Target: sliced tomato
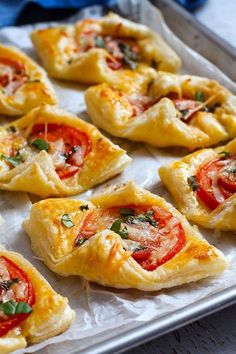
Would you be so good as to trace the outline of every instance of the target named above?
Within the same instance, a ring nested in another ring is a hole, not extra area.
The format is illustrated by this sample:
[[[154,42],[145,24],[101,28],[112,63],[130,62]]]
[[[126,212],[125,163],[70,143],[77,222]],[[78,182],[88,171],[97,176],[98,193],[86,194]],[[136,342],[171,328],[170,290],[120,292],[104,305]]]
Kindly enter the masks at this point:
[[[1,59],[0,57],[0,72],[2,72],[2,74],[0,74],[0,85],[4,87],[5,89],[5,93],[9,95],[13,94],[16,90],[22,86],[27,79],[24,66],[21,62],[12,60],[12,59],[2,57]]]
[[[110,69],[115,70],[119,70],[122,66],[122,60],[118,60],[114,58],[107,57],[106,60],[106,62]]]
[[[153,98],[153,97],[146,96],[137,94],[133,94],[128,97],[128,100],[133,107],[133,116],[137,116],[141,114],[149,108],[153,106],[154,104],[158,102],[158,100]]]
[[[221,158],[216,158],[218,159],[211,160],[199,168],[197,172],[196,177],[198,184],[197,196],[209,209],[213,210],[219,206],[223,201],[233,195],[235,191],[233,189],[236,185],[235,178],[234,182],[229,175],[223,171],[230,167],[235,158],[227,158],[229,159]]]
[[[22,282],[24,285],[24,291],[19,293],[21,294],[20,298],[16,290],[14,293],[14,299],[10,298],[17,302],[24,302],[28,304],[32,307],[35,302],[35,295],[33,287],[26,273],[21,269],[13,262],[9,259],[1,255],[0,260],[0,269],[5,268],[9,274],[9,280],[18,279],[17,285],[22,286]],[[7,316],[7,318],[0,318],[0,336],[4,335],[9,331],[17,326],[27,318],[31,314],[16,314],[18,315]],[[0,291],[0,300],[5,296],[6,290],[2,289]]]
[[[61,155],[65,156],[65,164],[63,167],[56,170],[60,178],[63,179],[68,178],[79,172],[83,166],[84,160],[91,150],[92,144],[90,139],[87,134],[83,132],[76,128],[68,126],[64,124],[57,124],[49,123],[47,124],[37,124],[33,126],[31,133],[29,137],[32,142],[37,139],[41,139],[45,140],[50,144],[51,142],[51,151],[52,149],[52,144],[62,140],[63,142],[60,152]],[[50,154],[50,147],[49,152]]]
[[[133,251],[132,256],[143,268],[149,271],[153,271],[160,265],[166,262],[176,255],[181,250],[185,244],[185,234],[182,226],[179,220],[170,213],[162,208],[155,206],[141,206],[127,205],[106,209],[101,209],[99,208],[87,214],[83,222],[78,235],[75,241],[76,245],[81,244],[79,241],[88,239],[96,234],[96,233],[105,229],[110,229],[114,221],[118,219],[121,220],[121,230],[126,230],[128,240],[133,241],[138,245],[137,249]],[[120,211],[125,208],[126,209],[132,209],[133,214],[131,217],[122,215]],[[144,219],[144,215],[150,215],[151,212],[151,220]]]

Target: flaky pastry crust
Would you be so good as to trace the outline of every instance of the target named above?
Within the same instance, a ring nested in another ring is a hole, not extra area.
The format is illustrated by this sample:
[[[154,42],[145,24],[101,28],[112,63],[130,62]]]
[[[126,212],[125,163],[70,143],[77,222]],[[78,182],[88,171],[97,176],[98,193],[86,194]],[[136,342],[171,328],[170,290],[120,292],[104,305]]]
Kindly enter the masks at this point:
[[[11,170],[6,170],[2,169],[0,176],[0,189],[30,192],[44,197],[49,196],[58,196],[78,194],[87,189],[121,172],[131,160],[122,149],[115,145],[101,134],[94,126],[76,117],[71,114],[52,106],[42,106],[33,110],[22,118],[0,128],[0,137],[6,137],[11,133],[7,133],[10,127],[14,127],[24,132],[25,136],[29,135],[33,125],[37,123],[50,123],[65,124],[71,127],[77,128],[88,135],[91,141],[91,151],[85,158],[83,166],[81,171],[73,176],[66,179],[61,179],[56,172],[52,159],[48,153],[44,150],[28,156],[26,160]],[[5,165],[4,161],[0,160],[1,163]]]
[[[160,36],[143,25],[131,22],[115,14],[110,14],[99,19],[86,19],[73,25],[64,26],[33,31],[31,37],[34,45],[45,67],[51,76],[62,79],[90,84],[105,82],[114,83],[118,81],[125,81],[129,80],[131,83],[139,79],[139,72],[142,66],[150,67],[154,65],[155,69],[173,72],[177,71],[180,66],[180,59],[175,53],[164,41]],[[94,48],[83,53],[79,53],[78,46],[81,33],[95,30],[101,36],[108,35],[121,38],[131,38],[136,39],[141,51],[141,59],[140,64],[133,71],[125,69],[115,70],[110,69],[106,61],[110,54],[104,48]]]
[[[214,149],[210,148],[197,151],[179,160],[159,168],[159,174],[162,181],[172,195],[179,210],[185,215],[187,219],[191,220],[207,228],[223,230],[224,231],[236,231],[236,195],[234,194],[223,202],[213,211],[209,210],[197,197],[196,193],[191,188],[188,183],[188,177],[196,175],[196,172],[200,165],[202,165],[212,160],[221,156],[221,152],[226,151],[233,155],[236,155],[236,138],[226,145],[218,147]]]
[[[43,104],[50,104],[52,105],[57,104],[58,101],[55,94],[52,86],[44,70],[30,58],[26,54],[14,47],[6,46],[0,44],[0,58],[7,58],[12,60],[17,61],[24,65],[27,77],[27,79],[22,86],[18,88],[15,92],[11,94],[7,94],[4,89],[0,90],[0,115],[19,116],[24,115],[34,108]]]
[[[125,185],[112,187],[100,195],[92,197],[89,202],[67,199],[50,199],[38,202],[32,206],[29,218],[23,222],[23,226],[30,238],[33,252],[42,259],[51,270],[63,276],[80,275],[91,281],[95,281],[100,284],[117,288],[135,288],[148,291],[158,290],[175,286],[215,275],[225,269],[227,263],[222,253],[203,239],[197,229],[192,227],[180,213],[163,199],[129,182]],[[79,247],[75,247],[75,242],[81,222],[88,213],[97,207],[106,208],[130,204],[138,205],[153,205],[161,207],[169,211],[182,222],[186,238],[185,247],[170,260],[158,267],[153,271],[148,271],[142,268],[131,256],[132,252],[124,249],[125,241],[116,233],[108,229],[97,233]],[[61,220],[62,214],[68,214],[75,227],[67,228],[63,227]],[[80,211],[80,206],[85,204],[89,205],[89,210]]]
[[[163,72],[159,72],[154,75],[149,75],[150,80],[144,84],[136,86],[133,91],[119,83],[112,86],[106,83],[91,87],[85,93],[85,97],[87,106],[87,110],[94,124],[115,136],[126,138],[132,140],[145,142],[157,147],[178,146],[186,147],[191,150],[209,146],[236,136],[236,97],[232,93],[215,81],[200,77],[187,75],[179,75]],[[194,100],[196,92],[202,92],[212,108],[215,104],[215,112],[203,111],[196,112],[189,122],[183,121],[180,117],[180,112],[176,109],[174,104],[171,99],[165,96],[173,94],[180,98],[187,97]],[[134,114],[134,107],[135,101],[138,105],[144,98],[148,103],[148,100],[153,101],[149,108],[137,115]]]
[[[27,343],[37,343],[64,332],[69,327],[75,316],[75,314],[68,304],[68,299],[56,293],[49,284],[37,270],[21,255],[17,253],[7,251],[1,248],[0,251],[0,256],[4,256],[12,261],[20,267],[28,276],[33,286],[35,293],[35,303],[33,306],[33,311],[27,319],[20,324],[17,328],[10,331],[7,334],[0,338],[0,352],[4,354],[9,353],[18,349],[26,347]]]

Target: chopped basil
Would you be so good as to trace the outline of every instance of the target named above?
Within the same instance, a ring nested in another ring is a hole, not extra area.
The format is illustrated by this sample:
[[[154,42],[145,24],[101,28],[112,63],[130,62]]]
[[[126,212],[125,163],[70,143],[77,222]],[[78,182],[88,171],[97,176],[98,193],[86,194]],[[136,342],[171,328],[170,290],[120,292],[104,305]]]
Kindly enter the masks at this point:
[[[220,155],[224,158],[229,158],[231,156],[229,152],[227,151],[222,151],[217,154]]]
[[[18,166],[21,161],[22,163],[23,157],[19,152],[13,157],[9,157],[4,155],[0,155],[0,158],[4,159],[5,161],[14,167]]]
[[[99,48],[105,48],[105,42],[103,38],[101,36],[97,36],[96,38],[95,36],[94,43],[95,41],[95,46]]]
[[[141,222],[146,222],[153,226],[153,227],[158,227],[158,222],[153,218],[154,211],[150,210],[149,212],[148,210],[146,214],[135,215],[133,216],[127,216],[126,218],[126,222],[132,224],[137,224]]]
[[[197,91],[195,94],[195,100],[200,102],[204,102],[205,98],[204,92],[202,91]]]
[[[70,228],[74,226],[74,225],[70,218],[68,214],[64,214],[61,218],[61,224],[67,228]]]
[[[19,281],[19,279],[17,278],[12,278],[14,279],[5,280],[1,281],[0,284],[0,290],[8,291],[10,288],[12,284],[20,282]]]
[[[49,144],[43,139],[36,139],[30,143],[30,145],[36,147],[38,150],[42,151],[40,150],[46,150],[47,152],[49,148]]]
[[[183,109],[185,110],[180,110],[181,115],[180,118],[181,119],[185,120],[186,118],[185,119],[186,115],[190,112],[189,111],[188,109]]]
[[[84,210],[88,210],[89,208],[89,206],[87,205],[82,205],[78,208],[82,211]]]
[[[9,126],[8,128],[7,126],[7,131],[11,133],[15,133],[16,131],[16,127],[14,126]]]
[[[73,146],[72,149],[72,153],[73,153],[77,152],[80,148],[81,150],[81,146],[79,145],[75,145],[77,146]]]
[[[88,239],[85,239],[81,238],[76,241],[76,246],[80,246]]]
[[[124,61],[131,70],[133,70],[135,69],[137,65],[136,61],[140,60],[139,59],[139,55],[135,52],[132,49],[130,45],[121,42],[117,45],[119,45],[119,48],[123,54],[124,58],[123,59]]]
[[[199,187],[196,177],[197,176],[191,176],[187,178],[187,181],[190,187],[193,191],[197,191]]]
[[[121,225],[121,220],[118,219],[114,221],[111,227],[111,230],[117,233],[120,231]]]
[[[126,225],[122,230],[121,227],[121,220],[118,219],[114,221],[111,227],[111,230],[118,234],[123,238],[125,239],[128,238],[128,231]]]
[[[125,216],[131,216],[135,215],[135,213],[133,209],[131,208],[121,208],[119,212],[120,212],[120,215]]]
[[[4,303],[2,301],[0,304],[0,311],[1,311],[6,315],[8,316],[18,314],[27,314],[32,312],[32,309],[30,305],[25,302],[16,302],[11,300]]]
[[[124,61],[131,70],[135,70],[137,66],[137,65],[134,61],[130,60],[127,56],[124,56]]]
[[[229,174],[233,174],[236,175],[236,168],[230,167],[232,168],[228,168],[224,169],[224,173],[225,172]]]
[[[67,64],[69,64],[70,65],[73,61],[73,59],[71,58],[67,60]]]
[[[133,252],[135,252],[146,249],[147,247],[140,245],[136,247]]]

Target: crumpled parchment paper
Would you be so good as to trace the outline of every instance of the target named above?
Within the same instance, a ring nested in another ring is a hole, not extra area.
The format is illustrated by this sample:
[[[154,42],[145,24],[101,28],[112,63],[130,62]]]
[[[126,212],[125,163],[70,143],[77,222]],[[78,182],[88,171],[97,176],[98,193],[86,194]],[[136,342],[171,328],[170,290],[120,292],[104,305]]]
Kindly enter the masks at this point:
[[[64,278],[52,273],[32,254],[29,239],[21,227],[22,220],[28,216],[31,203],[27,193],[1,192],[0,207],[0,213],[3,219],[0,220],[0,241],[7,249],[16,251],[21,253],[34,264],[50,283],[56,291],[69,298],[70,305],[76,312],[76,319],[70,328],[65,333],[17,352],[18,354],[35,352],[43,354],[50,353],[60,354],[74,352],[118,333],[120,329],[131,328],[152,319],[156,319],[168,313],[173,313],[178,309],[226,288],[236,283],[235,271],[236,267],[236,237],[232,234],[224,234],[219,238],[211,231],[201,230],[206,238],[213,244],[223,251],[230,263],[230,268],[218,277],[155,293],[147,293],[135,290],[119,290],[103,287],[86,281],[78,277],[72,277]],[[195,74],[210,77],[218,80],[236,93],[236,85],[217,68],[184,44],[168,29],[159,11],[146,0],[119,0],[119,8],[124,16],[145,24],[157,31],[163,36],[182,58],[183,64],[182,72]],[[116,138],[111,139],[127,150],[133,161],[123,173],[100,186],[83,193],[84,199],[107,184],[114,184],[132,180],[144,187],[169,199],[168,193],[161,184],[157,172],[157,167],[181,156],[180,151],[167,149],[158,149],[145,145]],[[60,101],[60,106],[84,119],[90,120],[85,111],[83,93],[85,87],[74,83],[68,83],[52,80]],[[35,26],[11,27],[5,28],[0,31],[0,41],[6,44],[14,45],[20,48],[36,60],[38,60],[28,35],[34,27],[46,27],[50,24],[40,24]],[[72,21],[86,17],[97,17],[103,14],[103,8],[94,6],[81,11]]]

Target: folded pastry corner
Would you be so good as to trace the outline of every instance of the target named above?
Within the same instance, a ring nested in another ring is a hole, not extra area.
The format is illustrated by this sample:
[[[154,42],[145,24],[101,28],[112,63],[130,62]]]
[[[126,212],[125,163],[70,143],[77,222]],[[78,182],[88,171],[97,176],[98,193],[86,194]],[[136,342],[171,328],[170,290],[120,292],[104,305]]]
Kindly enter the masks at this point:
[[[236,138],[226,145],[215,148],[211,148],[199,150],[179,160],[166,165],[159,168],[159,174],[162,181],[172,195],[176,203],[178,209],[189,219],[207,228],[216,229],[224,231],[236,231],[236,171]]]
[[[147,291],[154,291],[179,285],[216,275],[226,268],[227,262],[222,253],[203,239],[196,227],[192,227],[182,215],[162,198],[138,187],[132,181],[124,185],[115,186],[105,190],[99,195],[93,196],[90,201],[66,199],[50,199],[41,201],[33,205],[28,219],[24,221],[23,226],[30,238],[33,252],[53,271],[63,276],[78,275],[100,284],[117,288],[135,288]]]
[[[5,46],[0,43],[0,115],[18,116],[22,116],[41,104],[47,104],[54,105],[58,103],[54,90],[44,70],[40,66],[24,53],[15,47]]]
[[[132,160],[127,155],[125,151],[114,144],[102,135],[97,128],[73,115],[53,106],[45,105],[33,110],[23,117],[7,125],[0,127],[0,189],[30,192],[44,197],[49,196],[58,196],[78,194],[87,189],[121,172],[128,164]]]
[[[90,84],[106,82],[114,83],[122,77],[124,81],[129,80],[132,75],[133,82],[140,76],[135,74],[143,67],[146,67],[173,72],[177,71],[181,63],[180,59],[177,55],[161,37],[145,26],[125,19],[115,14],[110,14],[99,19],[85,19],[72,25],[65,25],[58,27],[34,30],[31,34],[32,41],[45,67],[51,76],[62,79]]]
[[[0,267],[1,271],[0,290],[1,288],[0,315],[1,319],[0,324],[0,353],[9,353],[21,348],[25,348],[27,344],[37,343],[61,333],[68,329],[75,316],[74,312],[70,307],[68,303],[68,299],[56,293],[49,284],[37,270],[20,254],[0,248]]]
[[[130,85],[117,82],[112,85],[105,83],[91,87],[85,92],[85,97],[88,113],[95,125],[115,136],[126,138],[131,140],[145,142],[157,147],[180,146],[191,150],[210,146],[236,136],[236,96],[214,80],[196,76],[171,74],[166,72],[149,73],[147,81],[140,81],[130,89]]]

